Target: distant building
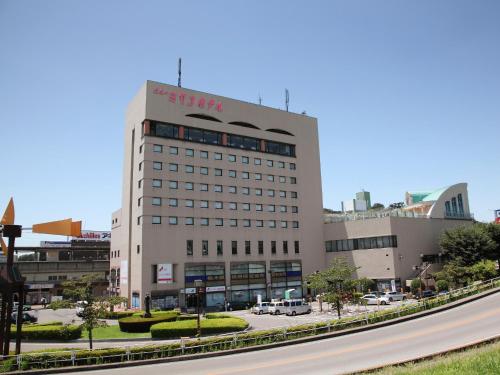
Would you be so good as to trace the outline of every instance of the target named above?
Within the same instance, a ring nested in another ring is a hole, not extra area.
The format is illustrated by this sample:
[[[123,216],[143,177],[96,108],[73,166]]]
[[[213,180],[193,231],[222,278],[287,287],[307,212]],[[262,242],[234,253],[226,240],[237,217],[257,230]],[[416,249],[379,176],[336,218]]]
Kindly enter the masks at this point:
[[[365,201],[366,202],[366,206],[368,210],[371,209],[371,201],[370,192],[368,192],[363,190],[360,192],[356,193],[356,199],[361,201]]]
[[[351,200],[347,200],[342,202],[341,203],[342,212],[348,213],[349,212],[363,212],[368,210],[371,208],[371,204],[370,193],[365,191],[360,192],[356,193],[356,198]]]

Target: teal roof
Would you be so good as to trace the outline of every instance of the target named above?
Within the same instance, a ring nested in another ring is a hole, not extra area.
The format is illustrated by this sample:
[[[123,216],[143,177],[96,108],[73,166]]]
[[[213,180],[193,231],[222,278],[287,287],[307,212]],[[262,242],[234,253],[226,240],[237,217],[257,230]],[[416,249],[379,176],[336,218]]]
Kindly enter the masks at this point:
[[[423,201],[437,201],[439,198],[450,186],[447,186],[434,191],[423,198]]]
[[[424,200],[424,198],[428,195],[432,193],[430,192],[426,191],[428,192],[409,192],[410,196],[411,194],[413,204],[418,203]]]

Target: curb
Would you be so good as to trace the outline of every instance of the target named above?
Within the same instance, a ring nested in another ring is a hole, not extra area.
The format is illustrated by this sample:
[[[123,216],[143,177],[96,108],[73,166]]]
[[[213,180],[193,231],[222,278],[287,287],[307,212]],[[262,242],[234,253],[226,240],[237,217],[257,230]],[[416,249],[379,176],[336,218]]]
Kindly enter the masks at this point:
[[[356,333],[368,331],[404,322],[413,320],[451,309],[465,304],[494,294],[500,291],[500,286],[493,289],[471,296],[428,310],[398,318],[354,328],[299,338],[275,343],[232,349],[221,351],[155,359],[139,360],[134,361],[82,366],[53,368],[8,372],[4,374],[53,374],[83,371],[98,370],[147,365],[154,364],[176,362],[237,354],[280,347],[343,336]],[[370,371],[368,369],[361,371]],[[389,366],[385,364],[383,367]]]

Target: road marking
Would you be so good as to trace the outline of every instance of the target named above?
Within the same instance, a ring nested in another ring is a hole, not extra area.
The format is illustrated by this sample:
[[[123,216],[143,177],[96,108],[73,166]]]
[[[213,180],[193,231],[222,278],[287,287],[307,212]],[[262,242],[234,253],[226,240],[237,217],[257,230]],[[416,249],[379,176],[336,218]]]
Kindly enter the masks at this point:
[[[302,362],[316,360],[327,357],[337,356],[348,353],[364,350],[383,345],[391,344],[427,335],[431,333],[448,330],[466,325],[476,321],[500,314],[500,308],[499,308],[468,318],[453,322],[443,324],[439,326],[420,330],[406,335],[402,335],[396,338],[391,338],[375,341],[371,343],[359,344],[344,349],[333,351],[324,351],[319,353],[299,356],[291,359],[269,361],[259,365],[243,367],[235,367],[220,371],[207,373],[207,375],[217,375],[238,373],[251,371]]]

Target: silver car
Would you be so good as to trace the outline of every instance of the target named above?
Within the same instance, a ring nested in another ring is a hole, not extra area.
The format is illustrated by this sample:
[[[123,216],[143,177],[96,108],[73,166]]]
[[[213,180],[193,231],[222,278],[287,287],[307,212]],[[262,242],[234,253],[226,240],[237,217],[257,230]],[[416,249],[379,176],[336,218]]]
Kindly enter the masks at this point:
[[[385,305],[390,304],[390,301],[388,297],[382,296],[378,297],[374,294],[367,294],[362,297],[363,300],[365,300],[367,305]]]
[[[406,295],[402,293],[396,292],[392,292],[386,292],[381,294],[381,297],[386,297],[388,298],[390,302],[397,301],[402,301],[406,300]]]
[[[254,305],[251,309],[251,312],[259,315],[268,313],[270,311],[268,311],[270,303],[268,302],[261,302],[263,303],[258,303]]]

